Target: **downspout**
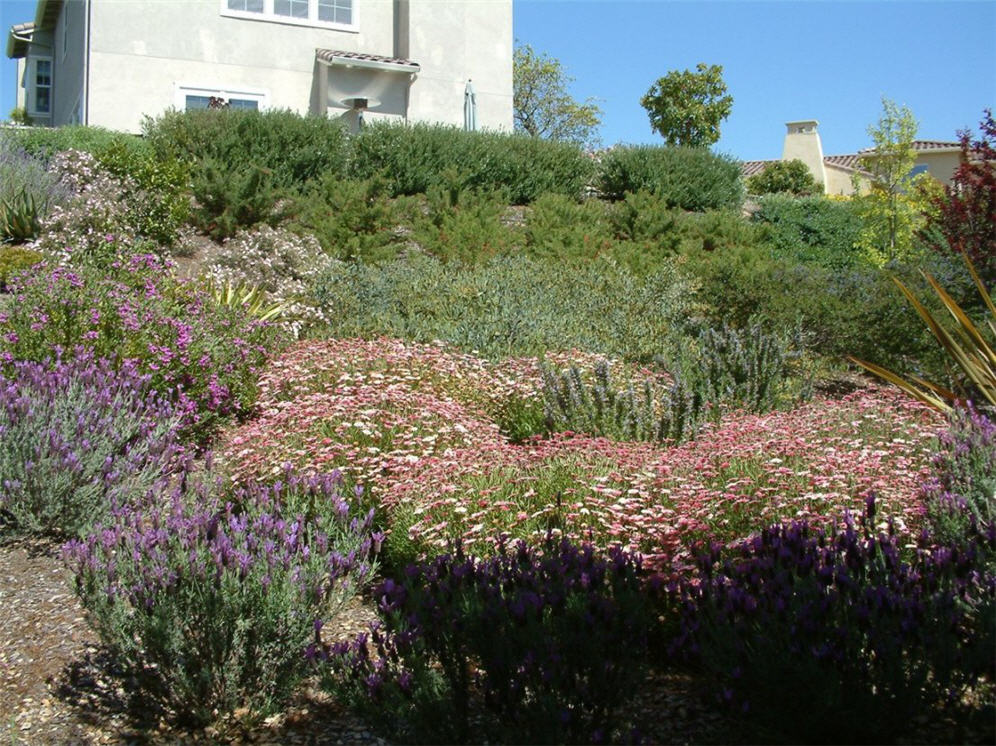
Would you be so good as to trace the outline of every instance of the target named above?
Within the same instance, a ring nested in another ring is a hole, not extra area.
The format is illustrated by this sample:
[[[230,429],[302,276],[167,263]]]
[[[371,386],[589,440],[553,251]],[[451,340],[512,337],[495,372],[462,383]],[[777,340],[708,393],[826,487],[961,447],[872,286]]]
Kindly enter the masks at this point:
[[[90,46],[91,18],[92,0],[86,0],[86,8],[84,16],[84,74],[83,97],[83,125],[89,125],[89,96],[90,74]]]

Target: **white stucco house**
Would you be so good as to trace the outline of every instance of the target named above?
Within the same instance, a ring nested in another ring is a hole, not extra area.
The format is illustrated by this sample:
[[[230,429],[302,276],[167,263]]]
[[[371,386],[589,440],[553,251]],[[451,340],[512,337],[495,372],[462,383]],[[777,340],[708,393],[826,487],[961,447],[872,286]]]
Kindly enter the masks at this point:
[[[806,165],[818,184],[822,185],[825,194],[836,195],[853,195],[856,183],[860,191],[867,191],[870,177],[860,166],[861,157],[875,152],[871,147],[857,153],[838,155],[824,155],[816,119],[786,122],[786,132],[781,161],[800,160]],[[913,176],[926,172],[948,186],[961,161],[961,150],[959,142],[927,140],[915,140],[912,145],[916,153],[916,161],[911,172]],[[742,164],[743,177],[747,178],[761,172],[774,161],[747,161]]]
[[[231,108],[282,109],[344,118],[352,126],[379,118],[464,125],[465,96],[472,90],[478,129],[512,130],[512,0],[38,0],[35,17],[9,29],[6,56],[18,59],[19,101],[35,124],[54,126],[79,123],[138,133],[144,115],[156,116],[169,108],[204,108],[212,97],[223,99]]]

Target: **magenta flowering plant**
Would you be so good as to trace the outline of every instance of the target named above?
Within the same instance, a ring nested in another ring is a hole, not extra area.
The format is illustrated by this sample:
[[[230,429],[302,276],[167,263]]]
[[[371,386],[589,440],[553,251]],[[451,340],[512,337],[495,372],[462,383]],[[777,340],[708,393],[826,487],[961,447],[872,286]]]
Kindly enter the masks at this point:
[[[0,506],[12,514],[19,528],[57,534],[78,534],[106,516],[112,507],[112,499],[126,500],[141,496],[159,480],[178,470],[183,452],[178,435],[185,418],[166,397],[150,390],[150,375],[139,373],[133,361],[116,366],[106,359],[97,360],[90,352],[82,352],[73,360],[13,363],[0,379]]]
[[[151,255],[131,255],[114,260],[108,268],[72,268],[41,263],[9,285],[14,300],[0,317],[0,366],[8,366],[16,360],[41,361],[59,354],[70,357],[78,350],[90,350],[97,356],[134,361],[138,370],[148,375],[153,389],[174,399],[191,415],[190,432],[205,434],[217,418],[248,413],[255,400],[257,375],[270,350],[280,341],[279,331],[252,318],[239,309],[216,304],[208,294],[173,278],[171,264]]]
[[[270,713],[287,699],[309,667],[306,654],[326,624],[331,626],[346,601],[359,590],[372,571],[372,514],[357,515],[345,497],[338,474],[303,478],[287,473],[285,481],[228,490],[188,469],[172,489],[164,482],[143,501],[124,505],[86,537],[66,544],[63,554],[76,579],[76,590],[95,628],[118,662],[138,677],[145,696],[162,705],[181,723],[202,725],[247,707],[250,719]]]

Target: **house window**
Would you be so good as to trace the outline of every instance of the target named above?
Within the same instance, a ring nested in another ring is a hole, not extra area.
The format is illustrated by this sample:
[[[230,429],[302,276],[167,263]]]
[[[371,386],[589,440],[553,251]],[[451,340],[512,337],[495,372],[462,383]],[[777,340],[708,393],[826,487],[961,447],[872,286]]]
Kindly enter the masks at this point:
[[[34,69],[31,79],[33,92],[32,101],[32,113],[44,115],[49,115],[51,111],[52,73],[52,62],[50,58],[37,58],[33,61]]]
[[[227,16],[322,27],[334,27],[347,30],[355,29],[356,24],[354,0],[222,0],[221,14]]]
[[[267,95],[266,91],[239,89],[211,88],[199,86],[180,85],[176,87],[175,106],[182,110],[192,110],[214,108],[226,108],[248,110],[262,110],[267,104]]]
[[[351,0],[318,0],[318,19],[325,22],[349,25],[352,21],[352,4]]]

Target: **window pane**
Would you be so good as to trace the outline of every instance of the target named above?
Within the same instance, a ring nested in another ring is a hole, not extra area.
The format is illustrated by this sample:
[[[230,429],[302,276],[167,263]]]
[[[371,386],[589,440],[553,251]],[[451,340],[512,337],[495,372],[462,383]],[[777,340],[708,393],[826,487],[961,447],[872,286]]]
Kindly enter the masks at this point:
[[[36,60],[36,85],[45,86],[51,85],[51,61],[47,60]]]
[[[250,12],[262,13],[264,9],[263,6],[264,0],[228,0],[228,8],[231,10]]]
[[[258,103],[256,100],[246,99],[231,98],[228,102],[230,108],[235,109],[254,110],[258,110]]]
[[[308,0],[274,0],[274,14],[304,19],[308,19]]]
[[[351,0],[318,0],[318,16],[319,20],[332,23],[351,24]]]
[[[186,110],[206,109],[209,108],[210,96],[190,95],[185,96],[185,106]]]
[[[41,113],[48,113],[50,110],[50,88],[36,88],[35,107],[35,111]]]

